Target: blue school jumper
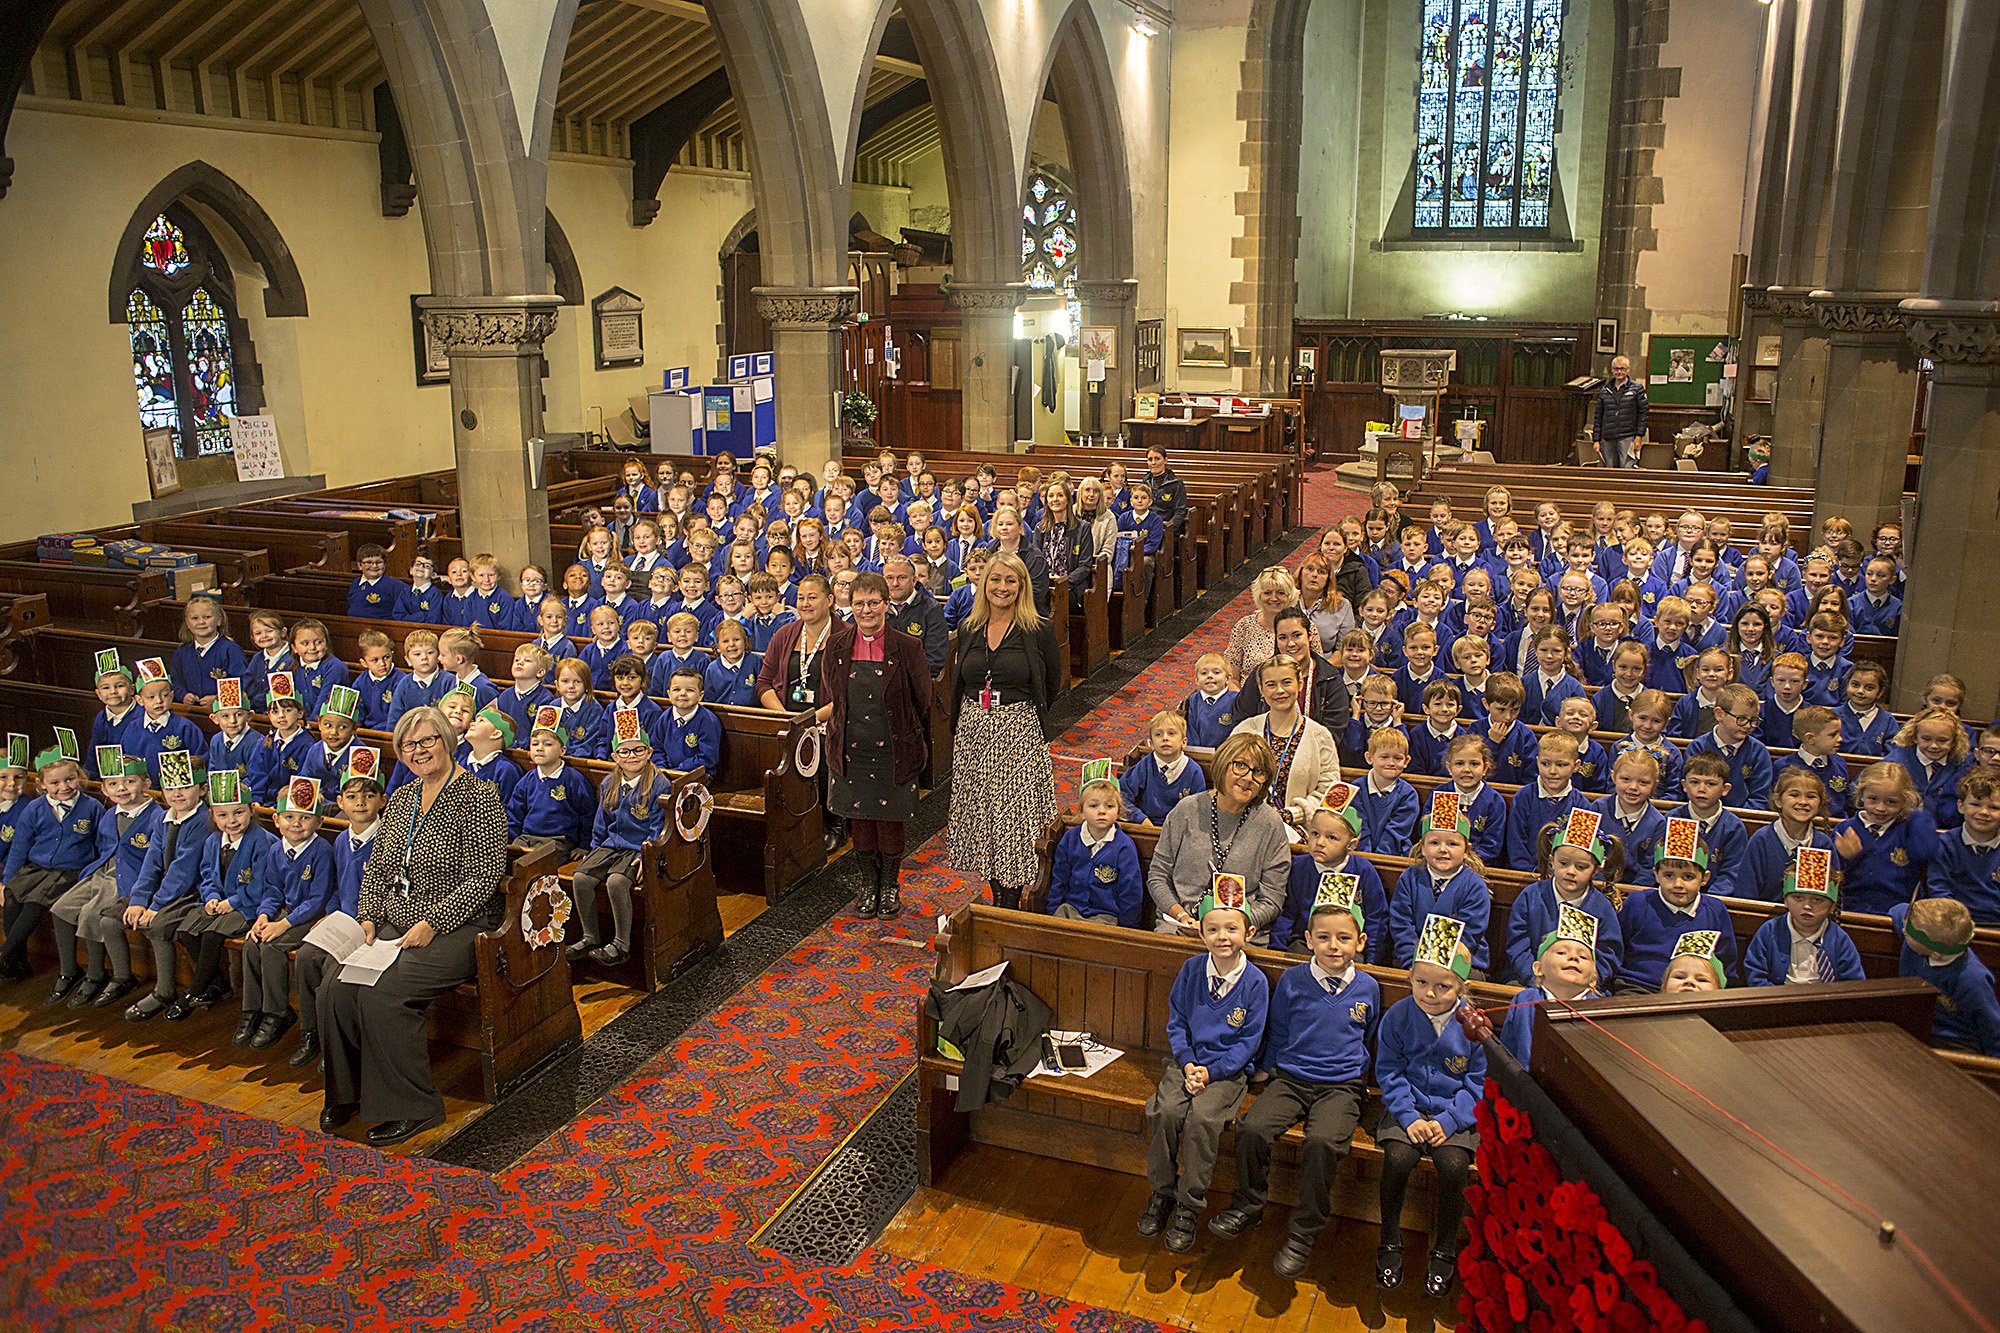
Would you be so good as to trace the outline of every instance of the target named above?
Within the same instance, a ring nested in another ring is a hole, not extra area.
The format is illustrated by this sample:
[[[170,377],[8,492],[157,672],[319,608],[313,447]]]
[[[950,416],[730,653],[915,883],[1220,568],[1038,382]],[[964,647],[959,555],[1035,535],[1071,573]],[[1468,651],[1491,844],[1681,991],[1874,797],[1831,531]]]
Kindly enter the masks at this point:
[[[1788,915],[1780,914],[1765,922],[1755,933],[1745,951],[1743,961],[1744,980],[1747,986],[1780,986],[1788,983],[1792,934]],[[1864,981],[1865,971],[1858,950],[1850,937],[1837,921],[1828,918],[1816,948],[1817,982]]]
[[[1806,702],[1831,707],[1836,706],[1844,700],[1846,679],[1852,668],[1852,661],[1840,655],[1823,663],[1807,654],[1806,686],[1804,695]]]
[[[350,916],[357,915],[360,886],[371,854],[375,824],[357,838],[351,828],[341,831],[333,840],[331,855],[337,890],[327,905],[327,912],[338,910]]]
[[[712,780],[718,771],[721,752],[723,729],[719,720],[707,707],[697,704],[689,718],[681,719],[672,708],[663,711],[657,722],[658,731],[648,731],[654,737],[656,753],[663,756],[662,766],[673,771],[686,771],[698,766],[705,767]]]
[[[1351,719],[1343,735],[1335,741],[1337,745],[1344,745],[1346,753],[1353,756],[1348,765],[1355,767],[1364,766],[1368,741],[1375,731],[1392,731],[1404,736],[1407,744],[1410,740],[1410,731],[1405,727],[1388,723],[1378,727],[1371,724],[1364,714],[1358,712]]]
[[[1799,709],[1808,706],[1808,701],[1803,697],[1788,710],[1773,696],[1760,690],[1761,701],[1758,727],[1755,734],[1767,748],[1793,748],[1798,743],[1792,728]]]
[[[1618,981],[1650,991],[1657,991],[1678,939],[1688,931],[1711,930],[1719,932],[1716,953],[1726,975],[1733,976],[1737,973],[1737,947],[1732,921],[1727,907],[1714,895],[1704,892],[1697,898],[1690,916],[1673,910],[1654,888],[1628,894],[1618,914],[1624,954],[1617,972]]]
[[[1745,739],[1732,749],[1724,748],[1712,731],[1691,741],[1687,750],[1689,756],[1715,752],[1729,764],[1729,789],[1726,799],[1740,808],[1763,808],[1768,804],[1773,773],[1771,757],[1765,745],[1753,735]]]
[[[1878,707],[1872,711],[1872,716],[1864,723],[1851,704],[1843,702],[1836,710],[1842,722],[1841,752],[1855,755],[1879,757],[1885,754],[1899,728],[1896,720],[1888,710]]]
[[[209,739],[206,760],[208,774],[234,769],[246,790],[256,793],[263,789],[275,760],[264,736],[256,731],[247,729],[233,744],[226,736],[219,733]]]
[[[1094,851],[1084,842],[1082,825],[1067,828],[1055,850],[1046,907],[1049,912],[1067,904],[1085,916],[1112,915],[1122,927],[1138,928],[1146,894],[1144,876],[1132,838],[1114,826],[1105,843]]]
[[[1864,591],[1850,597],[1847,604],[1852,633],[1859,634],[1895,636],[1899,633],[1902,604],[1900,599],[1892,595],[1888,596],[1879,604],[1873,602]]]
[[[510,838],[524,836],[560,838],[579,848],[587,844],[596,812],[596,791],[588,778],[566,762],[554,777],[544,775],[538,767],[527,771],[515,784],[506,804]]]
[[[1856,815],[1840,822],[1835,834],[1853,830],[1863,846],[1858,857],[1837,859],[1842,875],[1842,906],[1850,911],[1882,914],[1899,902],[1908,902],[1915,893],[1922,868],[1938,858],[1942,838],[1929,815],[1920,809],[1905,819],[1900,819],[1878,832]]]
[[[227,677],[241,678],[247,670],[248,661],[242,649],[231,640],[219,635],[204,650],[191,641],[182,643],[174,652],[169,664],[169,676],[175,700],[184,702],[215,695],[215,680]]]
[[[676,612],[685,612],[695,617],[699,624],[698,643],[713,644],[716,630],[724,615],[720,605],[705,596],[693,603],[682,603],[676,607]]]
[[[1795,855],[1786,849],[1778,834],[1778,825],[1775,821],[1760,828],[1750,836],[1734,880],[1733,896],[1775,903],[1783,901],[1783,879],[1795,860]],[[1833,838],[1815,828],[1804,845],[1828,851],[1833,851]]]
[[[1939,834],[1937,852],[1930,864],[1927,882],[1927,896],[1952,896],[1968,907],[1976,926],[2000,926],[2000,842],[1985,848],[1974,847],[1962,825],[1959,829]]]
[[[602,705],[601,731],[605,739],[606,753],[604,757],[608,759],[612,744],[611,738],[616,734],[615,712],[621,708],[636,709],[641,727],[653,743],[655,759],[659,766],[665,767],[661,720],[665,710],[648,695],[640,694],[630,701],[623,700],[614,695],[612,700]]]
[[[18,798],[7,803],[4,809],[0,809],[0,866],[4,866],[4,862],[16,835],[19,823],[34,798]]]
[[[448,627],[470,627],[475,624],[480,608],[480,599],[476,589],[469,587],[463,593],[453,590],[446,590],[441,600],[439,624]]]
[[[1698,648],[1685,636],[1670,645],[1658,642],[1651,621],[1641,622],[1636,638],[1648,648],[1648,665],[1643,679],[1646,686],[1675,694],[1687,692],[1686,668],[1691,667],[1699,655]]]
[[[1496,740],[1489,729],[1484,735],[1494,758],[1494,769],[1490,779],[1496,783],[1525,785],[1536,781],[1539,742],[1536,734],[1521,722],[1515,721],[1504,736]]]
[[[551,659],[550,665],[541,682],[553,691],[558,666],[562,661],[575,656],[577,645],[567,634],[560,634],[551,639],[539,637],[534,641],[549,654]]]
[[[117,822],[120,812],[114,807],[107,807],[101,817],[97,832],[97,847],[102,859],[99,864],[108,862],[112,865],[119,897],[129,900],[143,872],[147,854],[166,812],[157,802],[147,800],[132,816],[122,838],[117,831]]]
[[[1755,690],[1764,698],[1769,699],[1769,684],[1771,672],[1771,653],[1747,649],[1737,653],[1737,671],[1738,681]]]
[[[199,893],[209,844],[218,836],[211,831],[208,806],[199,803],[180,824],[171,859],[166,856],[167,834],[172,825],[163,812],[152,828],[148,847],[138,875],[128,894],[122,881],[119,888],[132,905],[147,910],[159,910]]]
[[[1429,684],[1447,679],[1446,675],[1434,662],[1429,671],[1420,678],[1414,675],[1407,664],[1398,667],[1391,675],[1396,685],[1398,697],[1402,702],[1407,715],[1414,719],[1423,716],[1422,693]]]
[[[1372,774],[1364,774],[1357,785],[1352,804],[1362,815],[1363,829],[1357,850],[1400,856],[1409,855],[1420,813],[1420,801],[1413,786],[1401,777],[1387,791],[1377,792]]]
[[[482,760],[476,757],[468,757],[461,761],[468,773],[475,777],[493,784],[498,790],[501,804],[504,808],[521,778],[521,768],[503,751],[498,751]]]
[[[1540,879],[1523,888],[1509,909],[1504,980],[1523,985],[1534,984],[1533,967],[1541,941],[1554,929],[1559,918],[1559,900],[1551,879]],[[1617,915],[1608,898],[1594,885],[1587,887],[1581,902],[1573,905],[1590,914],[1599,923],[1595,951],[1599,987],[1607,986],[1617,971],[1624,950]]]
[[[392,668],[387,674],[379,678],[365,671],[354,677],[351,683],[360,697],[356,725],[375,730],[391,731],[401,714],[395,711],[396,695],[407,675],[403,670]]]
[[[332,687],[348,684],[348,674],[345,664],[330,656],[308,666],[301,663],[296,669],[295,687],[308,717],[316,718],[328,692]]]
[[[272,672],[297,671],[298,666],[296,658],[288,647],[283,649],[275,660],[269,659],[262,650],[255,650],[248,654],[242,677],[245,699],[256,711],[265,711],[268,702],[269,676]]]
[[[1452,1017],[1439,1032],[1412,996],[1406,996],[1391,1005],[1378,1028],[1375,1074],[1386,1114],[1405,1130],[1420,1120],[1435,1120],[1448,1136],[1475,1128],[1474,1112],[1482,1093],[1487,1063],[1484,1048],[1470,1040],[1461,1024]]]
[[[1574,653],[1586,684],[1601,687],[1608,687],[1612,679],[1611,657],[1625,640],[1616,641],[1608,648],[1601,648],[1593,637],[1583,639],[1575,644]]]
[[[498,697],[498,689],[482,671],[475,667],[471,675],[462,679],[449,679],[444,694],[460,685],[470,685],[474,692],[474,710],[482,710],[495,702]]]
[[[278,793],[289,779],[304,772],[312,750],[318,743],[315,737],[302,726],[289,737],[281,740],[274,731],[268,741],[271,760],[265,774],[265,785],[256,791],[256,800],[263,805],[273,804]]]
[[[600,605],[611,609],[620,617],[620,633],[621,645],[626,631],[634,621],[640,619],[641,603],[628,593],[621,593],[616,600],[606,597],[601,599]]]
[[[348,745],[330,752],[323,741],[311,746],[301,764],[300,776],[318,779],[321,786],[321,814],[329,814],[335,811],[338,792],[349,754],[356,742],[350,741]]]
[[[666,697],[673,672],[683,668],[692,668],[703,676],[704,680],[711,662],[709,653],[695,647],[684,654],[670,648],[660,650],[653,655],[648,667],[648,693],[657,697]]]
[[[1747,845],[1748,832],[1741,819],[1726,807],[1719,810],[1712,821],[1701,819],[1688,803],[1669,812],[1669,817],[1694,819],[1703,824],[1702,840],[1710,855],[1709,880],[1705,891],[1712,895],[1729,896],[1736,894],[1735,883]]]
[[[732,667],[718,657],[709,664],[705,672],[703,701],[707,704],[746,707],[757,707],[756,681],[762,665],[761,654],[748,653]]]
[[[1128,822],[1162,825],[1167,814],[1183,797],[1207,790],[1206,777],[1199,764],[1184,756],[1180,775],[1171,782],[1166,778],[1156,758],[1149,753],[1123,771],[1119,780],[1123,803],[1121,818]]]
[[[1492,900],[1488,885],[1470,865],[1463,865],[1441,884],[1421,861],[1400,874],[1389,900],[1386,928],[1391,944],[1391,956],[1395,966],[1407,968],[1412,965],[1417,941],[1426,917],[1433,915],[1451,916],[1467,924],[1464,939],[1474,968],[1484,972],[1489,966],[1488,929]]]
[[[440,669],[435,671],[427,683],[410,674],[404,675],[398,684],[389,709],[396,720],[415,707],[434,706],[455,683],[451,674]]]
[[[1933,1039],[1975,1045],[1983,1056],[2000,1056],[2000,999],[1996,999],[1994,974],[1969,948],[1952,961],[1941,966],[1917,952],[1904,940],[1899,957],[1899,976],[1921,978],[1941,992],[1934,1008]],[[1888,913],[1901,939],[1909,907],[1900,904]]]
[[[1463,791],[1459,792],[1461,813],[1466,817],[1472,828],[1471,851],[1483,864],[1497,865],[1504,850],[1508,809],[1505,798],[1489,784],[1482,782],[1469,799]]]
[[[1578,764],[1573,782],[1591,796],[1601,796],[1610,792],[1611,756],[1604,746],[1594,739],[1584,738],[1580,743]]]
[[[1506,864],[1512,868],[1534,873],[1538,866],[1540,832],[1544,826],[1553,823],[1562,825],[1571,810],[1591,807],[1591,798],[1572,782],[1558,795],[1545,794],[1538,779],[1531,780],[1515,794],[1510,805],[1505,844]]]
[[[331,847],[319,836],[311,836],[294,854],[290,845],[282,841],[263,858],[256,914],[297,926],[313,922],[337,905],[338,879]]]
[[[1165,523],[1157,513],[1149,510],[1145,515],[1139,516],[1128,511],[1119,515],[1121,528],[1141,534],[1145,553],[1150,556],[1158,552],[1163,542],[1165,530]]]
[[[1234,720],[1231,714],[1237,697],[1237,691],[1224,690],[1211,700],[1197,689],[1186,698],[1183,709],[1187,722],[1187,745],[1199,748],[1216,748],[1233,728]]]
[[[410,592],[410,612],[405,619],[413,623],[436,626],[442,624],[443,603],[448,589],[433,583],[418,587],[412,584]]]
[[[656,799],[667,791],[667,783],[656,783],[652,799],[639,800],[637,784],[627,791],[621,780],[609,803],[599,805],[592,822],[589,845],[592,850],[608,848],[626,851],[639,851],[649,841],[660,839],[665,826],[665,807]]]
[[[512,626],[516,613],[516,599],[504,590],[497,588],[492,592],[478,595],[474,623],[479,627],[505,630]]]
[[[596,700],[586,696],[573,705],[563,704],[560,722],[565,740],[565,753],[568,758],[609,759],[608,728],[605,708]]]
[[[1665,815],[1648,802],[1635,823],[1627,823],[1617,810],[1618,800],[1614,791],[1589,807],[1603,816],[1602,833],[1617,836],[1624,848],[1624,870],[1619,882],[1646,887],[1654,887],[1653,852],[1665,833]]]
[[[126,754],[139,756],[145,760],[154,788],[160,788],[160,754],[176,751],[188,753],[198,763],[206,757],[207,739],[200,727],[189,718],[176,714],[169,714],[160,727],[152,727],[143,719],[129,730],[126,737]],[[194,776],[200,781],[202,774],[197,770]]]
[[[1922,801],[1922,807],[1939,829],[1955,828],[1962,822],[1958,808],[1957,786],[1960,779],[1973,763],[1969,757],[1956,763],[1940,765],[1927,776],[1923,761],[1913,745],[1894,745],[1886,753],[1884,758],[1905,768]]]
[[[1433,730],[1427,719],[1406,729],[1409,744],[1410,758],[1409,771],[1422,775],[1445,777],[1445,760],[1449,745],[1465,731],[1454,722],[1448,733],[1440,738]]]
[[[600,691],[610,691],[613,687],[611,667],[617,659],[628,654],[623,639],[608,647],[593,640],[583,645],[575,655],[590,668],[593,688]]]
[[[398,578],[385,576],[372,580],[357,577],[350,585],[347,596],[347,615],[352,618],[376,621],[406,621],[412,619],[413,599],[410,586]]]
[[[1530,1064],[1535,1011],[1550,999],[1548,992],[1539,986],[1530,986],[1522,990],[1515,996],[1497,1033],[1498,1039],[1525,1068]],[[1600,991],[1592,988],[1576,999],[1580,1000],[1600,997]],[[1553,1007],[1560,1012],[1562,1006],[1558,1001]]]
[[[599,598],[587,592],[582,597],[561,596],[566,618],[566,629],[570,638],[577,640],[588,640],[591,636],[589,624],[590,615],[601,603]]]
[[[81,872],[85,867],[103,862],[97,848],[97,825],[105,806],[88,793],[80,793],[70,804],[59,822],[48,797],[36,797],[15,823],[15,837],[8,843],[4,879],[9,882],[26,867]]]
[[[539,707],[547,705],[560,705],[561,699],[553,690],[542,684],[535,684],[523,695],[517,686],[510,686],[496,697],[495,706],[514,723],[514,746],[526,749],[535,713]]]
[[[1673,705],[1665,735],[1689,739],[1701,736],[1713,730],[1716,700],[1702,698],[1700,690],[1696,689],[1683,694]],[[1771,719],[1773,711],[1767,700],[1760,714],[1760,728]],[[1782,742],[1771,742],[1766,738],[1767,745],[1777,743],[1788,746],[1792,743],[1789,734],[1790,723],[1788,714],[1784,723],[1787,738]]]
[[[1269,1008],[1269,982],[1257,965],[1244,960],[1234,984],[1219,997],[1214,994],[1208,971],[1210,959],[1206,953],[1196,953],[1183,963],[1170,990],[1167,1034],[1172,1057],[1178,1066],[1197,1065],[1207,1069],[1211,1083],[1239,1076],[1251,1067],[1264,1040]]]
[[[663,631],[665,623],[677,608],[677,597],[671,596],[663,600],[648,599],[639,603],[637,611],[633,617],[633,621],[644,621],[653,625]]]
[[[220,866],[221,832],[213,830],[203,842],[200,857],[201,872],[200,893],[204,903],[222,901],[249,921],[254,921],[260,899],[264,861],[280,847],[280,839],[268,829],[253,823],[244,833],[231,859],[226,880]]]
[[[744,622],[750,634],[752,651],[761,655],[768,649],[771,640],[777,630],[787,624],[795,622],[798,618],[793,611],[781,608],[768,616],[752,615]]]
[[[1282,950],[1296,944],[1303,948],[1308,935],[1311,914],[1322,873],[1331,872],[1350,874],[1357,878],[1359,899],[1365,920],[1368,944],[1362,961],[1388,967],[1391,953],[1388,931],[1388,897],[1375,866],[1365,858],[1351,853],[1338,865],[1322,866],[1306,852],[1292,857],[1284,905],[1271,927],[1271,948]]]
[[[1801,768],[1817,776],[1828,790],[1829,812],[1834,818],[1844,818],[1850,811],[1850,790],[1849,767],[1844,759],[1838,753],[1816,761],[1802,752],[1796,751],[1776,760],[1774,767],[1774,785],[1777,776],[1789,768]]]
[[[97,770],[95,754],[97,747],[115,745],[129,753],[137,754],[140,747],[131,740],[131,733],[142,726],[145,714],[143,708],[133,702],[115,723],[106,710],[99,710],[91,725],[88,740],[83,752],[83,766],[89,777],[98,778],[102,776]]]
[[[1332,991],[1317,978],[1310,962],[1287,969],[1272,989],[1268,1001],[1267,1034],[1259,1066],[1265,1073],[1280,1072],[1302,1083],[1315,1085],[1356,1082],[1366,1078],[1382,1015],[1379,983],[1369,974],[1357,969],[1345,984],[1334,978]]]

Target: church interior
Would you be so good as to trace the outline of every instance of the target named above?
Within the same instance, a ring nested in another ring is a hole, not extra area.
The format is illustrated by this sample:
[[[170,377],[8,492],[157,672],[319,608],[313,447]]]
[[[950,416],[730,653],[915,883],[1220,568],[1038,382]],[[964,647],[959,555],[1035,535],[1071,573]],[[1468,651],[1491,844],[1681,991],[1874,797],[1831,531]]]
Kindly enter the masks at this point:
[[[0,456],[0,1230],[0,1327],[1152,1330],[1993,1329],[2000,1285],[1981,1240],[2000,1189],[2000,626],[1981,592],[2000,566],[2000,0],[7,0],[0,8]]]

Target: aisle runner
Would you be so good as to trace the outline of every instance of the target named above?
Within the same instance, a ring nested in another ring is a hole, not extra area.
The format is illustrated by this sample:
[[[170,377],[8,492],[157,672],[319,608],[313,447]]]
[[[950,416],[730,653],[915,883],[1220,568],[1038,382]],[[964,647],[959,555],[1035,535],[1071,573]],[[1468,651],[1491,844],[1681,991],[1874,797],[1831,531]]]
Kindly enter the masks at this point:
[[[972,897],[975,886],[943,865],[941,836],[917,851],[906,871],[906,915],[893,927],[838,918],[512,1170],[494,1176],[417,1159],[386,1158],[364,1147],[11,1054],[0,1054],[0,1244],[11,1257],[0,1290],[0,1322],[38,1327],[251,1329],[349,1328],[389,1322],[407,1328],[856,1329],[1155,1329],[1154,1323],[871,1251],[847,1268],[802,1270],[746,1241],[909,1069],[913,1005],[930,978],[929,922]],[[1251,600],[1246,593],[1057,741],[1058,754],[1121,755],[1144,734],[1145,719],[1188,691],[1194,657],[1219,648]],[[1309,481],[1307,514],[1320,523],[1359,506],[1326,472]]]

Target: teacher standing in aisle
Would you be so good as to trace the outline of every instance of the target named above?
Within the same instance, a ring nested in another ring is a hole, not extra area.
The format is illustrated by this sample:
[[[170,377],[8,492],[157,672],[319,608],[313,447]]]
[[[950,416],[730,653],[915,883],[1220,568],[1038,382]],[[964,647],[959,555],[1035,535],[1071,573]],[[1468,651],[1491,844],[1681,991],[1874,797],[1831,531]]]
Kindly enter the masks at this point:
[[[1611,379],[1600,388],[1595,403],[1593,429],[1605,467],[1634,468],[1639,467],[1640,447],[1648,432],[1649,405],[1646,386],[1630,377],[1630,360],[1622,355],[1612,359]]]

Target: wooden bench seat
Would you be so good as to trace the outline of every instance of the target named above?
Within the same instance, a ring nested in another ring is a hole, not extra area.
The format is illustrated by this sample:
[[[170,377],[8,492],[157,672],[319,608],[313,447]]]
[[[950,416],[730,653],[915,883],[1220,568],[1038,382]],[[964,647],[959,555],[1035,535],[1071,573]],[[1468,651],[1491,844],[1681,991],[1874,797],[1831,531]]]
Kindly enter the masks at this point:
[[[50,613],[64,622],[99,628],[115,634],[134,635],[140,632],[140,616],[146,606],[171,598],[172,584],[168,574],[158,570],[127,570],[21,561],[0,561],[0,593],[44,597]]]

